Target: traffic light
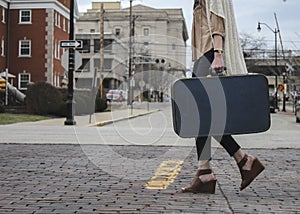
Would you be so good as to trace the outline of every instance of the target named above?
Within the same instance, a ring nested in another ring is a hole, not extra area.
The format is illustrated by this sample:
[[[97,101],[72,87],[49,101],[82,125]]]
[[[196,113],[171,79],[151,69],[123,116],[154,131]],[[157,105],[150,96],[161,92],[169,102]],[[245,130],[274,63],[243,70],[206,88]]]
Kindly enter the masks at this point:
[[[5,93],[6,89],[6,80],[4,79],[0,79],[0,93]]]
[[[164,64],[165,63],[165,59],[161,58],[163,59],[156,59],[155,61],[157,64],[160,63]]]

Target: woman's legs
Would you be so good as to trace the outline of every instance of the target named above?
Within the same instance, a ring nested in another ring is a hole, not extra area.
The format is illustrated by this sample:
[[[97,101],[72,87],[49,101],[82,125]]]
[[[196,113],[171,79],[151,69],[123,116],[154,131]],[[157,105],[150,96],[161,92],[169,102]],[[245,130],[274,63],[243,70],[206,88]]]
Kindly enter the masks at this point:
[[[222,137],[215,137],[215,138],[222,146],[227,152],[230,156],[234,157],[235,161],[238,163],[240,163],[243,158],[245,157],[245,153],[242,151],[240,146],[234,139],[231,135],[225,135],[221,138]],[[243,167],[243,169],[248,170],[250,170],[253,162],[255,158],[253,156],[249,155],[248,157],[248,161],[246,163]]]
[[[226,150],[230,156],[233,156],[238,165],[241,172],[242,178],[241,190],[247,187],[254,179],[264,168],[264,167],[255,157],[251,156],[247,156],[241,149],[239,145],[233,138],[231,135],[225,135],[221,137],[214,137],[222,146]],[[194,192],[192,191],[203,192],[198,188],[204,188],[202,185],[209,186],[211,189],[213,182],[215,186],[215,178],[211,170],[210,162],[211,158],[211,137],[207,136],[205,137],[200,137],[196,138],[196,144],[199,166],[197,173],[191,184],[186,188],[181,189],[184,192]],[[214,53],[212,49],[194,63],[193,77],[199,77],[208,75],[211,64],[214,58]],[[210,193],[213,193],[215,191],[210,189]]]
[[[199,166],[205,167],[205,163],[208,168],[209,161],[211,158],[211,137],[206,136],[208,137],[200,137],[196,138],[196,144],[198,159],[201,163],[199,163]],[[196,77],[204,77],[208,75],[211,64],[214,58],[214,51],[210,50],[201,57],[194,63],[193,72],[193,76]]]
[[[207,193],[206,188],[209,188],[209,193],[214,193],[215,183],[216,182],[213,174],[211,170],[210,162],[211,156],[211,137],[197,137],[196,140],[196,145],[199,163],[197,172],[193,180],[188,187],[182,189],[183,192],[190,192]],[[214,54],[213,50],[211,50],[198,59],[194,64],[193,73],[193,77],[200,77],[207,76],[209,73],[210,66],[214,58]]]

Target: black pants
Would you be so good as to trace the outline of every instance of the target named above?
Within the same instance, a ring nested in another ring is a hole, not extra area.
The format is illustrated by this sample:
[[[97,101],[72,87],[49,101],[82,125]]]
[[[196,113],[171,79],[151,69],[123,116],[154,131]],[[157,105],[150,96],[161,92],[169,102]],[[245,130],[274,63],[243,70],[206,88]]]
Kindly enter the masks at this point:
[[[214,54],[213,50],[210,50],[197,60],[194,65],[193,72],[193,76],[197,77],[206,76],[210,73],[209,71],[212,61],[213,63],[214,58]],[[197,150],[198,160],[210,160],[211,158],[211,136],[207,136],[205,137],[200,137],[196,138],[196,146]],[[239,144],[235,141],[231,135],[226,135],[222,136],[213,136],[223,147],[229,154],[231,156],[233,156],[240,148]]]

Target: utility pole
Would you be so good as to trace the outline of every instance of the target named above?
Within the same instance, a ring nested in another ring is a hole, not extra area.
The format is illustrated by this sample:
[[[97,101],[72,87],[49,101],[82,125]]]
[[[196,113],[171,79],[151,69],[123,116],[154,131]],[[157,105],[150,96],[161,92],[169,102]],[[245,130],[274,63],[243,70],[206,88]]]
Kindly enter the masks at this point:
[[[66,125],[76,125],[76,121],[74,119],[74,100],[73,96],[74,92],[74,80],[75,60],[75,48],[69,48],[69,55],[68,74],[68,86],[67,113],[67,118],[65,122],[63,123]],[[70,29],[69,40],[72,41],[74,40],[74,0],[70,0]]]
[[[101,3],[100,16],[100,48],[99,52],[100,56],[100,89],[100,98],[103,98],[103,83],[102,76],[104,65],[104,8],[103,3]]]
[[[133,32],[132,11],[132,1],[134,0],[130,0],[130,7],[129,28],[129,55],[128,76],[128,98],[127,103],[128,105],[132,105],[131,89],[131,85],[132,69],[132,45],[133,41],[132,40],[133,36]]]

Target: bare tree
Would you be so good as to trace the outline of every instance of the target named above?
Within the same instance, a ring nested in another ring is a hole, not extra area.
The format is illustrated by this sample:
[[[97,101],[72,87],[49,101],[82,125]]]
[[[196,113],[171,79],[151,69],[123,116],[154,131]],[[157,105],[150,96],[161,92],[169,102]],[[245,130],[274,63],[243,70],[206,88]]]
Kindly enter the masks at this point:
[[[255,37],[248,33],[241,33],[240,36],[240,41],[243,52],[245,50],[256,50],[265,48],[267,46],[264,37]]]

